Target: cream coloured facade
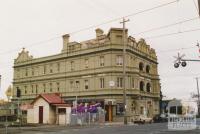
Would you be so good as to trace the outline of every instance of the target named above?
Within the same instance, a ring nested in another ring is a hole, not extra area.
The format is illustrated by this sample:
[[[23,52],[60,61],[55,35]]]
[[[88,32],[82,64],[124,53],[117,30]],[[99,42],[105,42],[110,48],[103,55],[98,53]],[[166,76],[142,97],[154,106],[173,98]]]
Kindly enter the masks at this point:
[[[51,108],[53,107],[50,107],[49,103],[42,98],[39,98],[35,103],[33,106],[33,109],[28,109],[27,116],[27,122],[30,123],[39,123],[39,107],[42,106],[43,108],[43,118],[42,123],[47,124],[55,124],[56,122],[56,114],[52,111],[55,111]]]
[[[122,106],[123,100],[123,61],[122,28],[111,28],[107,34],[104,34],[101,29],[96,29],[96,38],[81,42],[69,42],[70,35],[63,35],[63,48],[59,54],[40,58],[34,58],[24,48],[19,54],[14,63],[13,96],[13,101],[16,101],[16,92],[17,88],[21,90],[21,95],[20,99],[22,103],[30,103],[38,94],[45,93],[61,93],[62,97],[67,103],[77,99],[82,102],[89,102],[94,101],[101,102],[107,113],[107,120],[114,121],[121,119],[123,112]],[[128,30],[126,30],[126,54],[125,58],[126,72],[126,83],[125,83],[127,95],[127,105],[128,115],[130,116],[134,114],[145,114],[151,117],[159,112],[160,87],[159,76],[157,70],[157,59],[155,51],[146,43],[144,39],[140,39],[138,42],[132,37],[128,35]]]

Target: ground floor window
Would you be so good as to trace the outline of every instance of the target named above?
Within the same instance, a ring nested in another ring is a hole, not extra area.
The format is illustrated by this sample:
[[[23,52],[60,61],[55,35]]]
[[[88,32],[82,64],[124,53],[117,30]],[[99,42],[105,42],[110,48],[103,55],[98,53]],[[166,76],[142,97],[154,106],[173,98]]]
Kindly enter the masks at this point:
[[[116,115],[123,115],[124,113],[124,107],[123,103],[117,103],[116,108]]]
[[[66,114],[66,108],[59,108],[58,110],[58,114]]]
[[[140,107],[140,114],[143,115],[144,113],[144,107],[142,107],[144,106]]]

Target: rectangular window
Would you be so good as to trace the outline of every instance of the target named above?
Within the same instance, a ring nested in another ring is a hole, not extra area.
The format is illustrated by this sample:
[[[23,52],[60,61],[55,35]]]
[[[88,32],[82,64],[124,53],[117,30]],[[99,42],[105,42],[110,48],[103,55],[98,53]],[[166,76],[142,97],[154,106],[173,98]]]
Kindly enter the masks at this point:
[[[123,78],[122,77],[118,77],[117,80],[117,87],[122,88],[123,86]]]
[[[50,73],[53,73],[53,66],[54,65],[50,64]]]
[[[104,86],[104,78],[100,78],[100,88],[104,88],[105,84]]]
[[[34,86],[32,84],[31,86],[32,92],[33,94],[33,90]]]
[[[60,72],[60,63],[57,63],[57,71]]]
[[[144,115],[144,107],[140,107],[140,114],[143,115]]]
[[[89,60],[87,59],[85,59],[85,68],[88,68],[89,66]]]
[[[34,68],[32,68],[32,76],[34,76]]]
[[[57,91],[60,91],[60,84],[61,83],[57,82]]]
[[[46,65],[44,65],[44,68],[43,73],[46,74]]]
[[[45,94],[46,91],[46,84],[43,84],[43,88]]]
[[[87,80],[85,80],[85,89],[89,89],[89,81]]]
[[[28,69],[26,67],[25,76],[28,76]]]
[[[76,89],[79,89],[80,85],[80,82],[78,81],[74,82],[76,83]]]
[[[21,70],[17,69],[17,78],[20,78],[20,71]]]
[[[58,114],[66,114],[66,108],[58,108]]]
[[[104,56],[100,56],[100,66],[103,67],[104,65]]]
[[[38,92],[38,85],[36,85],[36,95]]]
[[[40,75],[40,68],[38,67],[37,66],[36,71],[37,75]]]
[[[117,55],[116,60],[116,65],[121,66],[123,65],[123,57],[121,55]]]
[[[52,83],[49,84],[50,88],[50,92],[52,92]]]
[[[74,70],[75,65],[74,67],[74,61],[71,61],[71,70]]]
[[[26,95],[27,93],[27,86],[24,86],[24,91]]]
[[[134,78],[131,78],[131,87],[134,88],[135,86],[134,82]]]
[[[123,115],[124,113],[124,107],[123,103],[117,103],[116,106],[116,115]]]
[[[70,81],[70,89],[73,90],[74,84],[74,82],[72,81]]]

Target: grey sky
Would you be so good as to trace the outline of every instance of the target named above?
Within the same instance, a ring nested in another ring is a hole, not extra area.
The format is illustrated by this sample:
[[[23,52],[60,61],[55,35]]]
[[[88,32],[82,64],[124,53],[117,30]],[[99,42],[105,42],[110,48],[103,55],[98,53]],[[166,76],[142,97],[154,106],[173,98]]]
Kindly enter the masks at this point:
[[[149,8],[165,3],[169,2],[174,0],[94,0],[0,0],[0,74],[2,75],[0,97],[5,98],[4,92],[12,82],[13,74],[13,61],[24,46],[34,57],[40,57],[60,53],[62,46],[62,41],[61,34],[70,33],[86,27],[104,22]],[[195,46],[198,39],[200,42],[200,31],[196,31],[159,38],[150,38],[146,39],[147,43],[156,49],[159,62],[159,72],[161,80],[162,90],[167,97],[171,98],[175,97],[180,98],[189,98],[191,92],[196,92],[196,85],[194,77],[200,76],[200,63],[189,63],[186,68],[173,69],[174,56],[178,52],[185,53],[187,58],[192,58],[199,59],[198,50]],[[198,19],[167,28],[138,35],[133,34],[156,27],[169,24],[188,19],[193,18],[198,16],[193,0],[179,0],[179,2],[147,12],[130,17],[129,16],[130,22],[126,23],[129,30],[129,35],[133,35],[138,40],[140,38],[150,37],[157,35],[200,28],[200,19]],[[70,41],[81,41],[96,37],[95,36],[95,27],[78,33],[71,34]],[[118,20],[114,22],[99,26],[106,34],[110,27],[122,27]],[[175,51],[169,51],[167,50],[184,48],[186,47],[192,47],[194,48]],[[53,38],[53,40],[47,42],[39,43],[38,42],[51,39]]]

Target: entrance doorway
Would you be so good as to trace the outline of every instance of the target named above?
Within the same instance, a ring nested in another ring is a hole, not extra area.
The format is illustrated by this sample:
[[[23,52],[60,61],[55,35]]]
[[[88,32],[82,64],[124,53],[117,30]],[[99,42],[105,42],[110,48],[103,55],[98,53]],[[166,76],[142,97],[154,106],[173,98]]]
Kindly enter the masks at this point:
[[[43,106],[39,106],[39,123],[42,124],[43,122]]]
[[[111,105],[105,105],[106,114],[105,117],[105,121],[107,121],[112,122],[113,120],[113,106]]]

